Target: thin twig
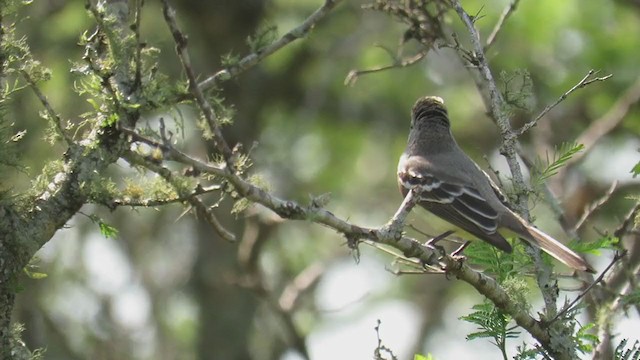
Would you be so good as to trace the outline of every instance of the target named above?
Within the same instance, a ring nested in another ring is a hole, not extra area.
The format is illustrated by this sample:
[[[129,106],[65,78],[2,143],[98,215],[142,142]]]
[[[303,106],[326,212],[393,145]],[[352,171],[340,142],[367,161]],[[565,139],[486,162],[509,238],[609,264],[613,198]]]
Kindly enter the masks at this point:
[[[176,47],[176,51],[180,59],[189,83],[189,89],[196,101],[206,120],[210,130],[213,135],[214,145],[217,151],[222,155],[228,166],[233,172],[232,151],[223,136],[214,111],[212,106],[204,95],[202,88],[198,84],[195,74],[192,67],[190,57],[187,51],[187,38],[178,27],[175,15],[175,10],[170,5],[168,0],[163,0],[163,14],[166,22],[173,36]]]
[[[126,151],[123,158],[132,164],[142,166],[156,173],[165,179],[178,192],[178,196],[185,197],[189,194],[180,194],[180,187],[175,185],[175,179],[180,176],[178,175],[167,168],[152,161],[148,160],[144,157],[132,151]],[[209,222],[220,237],[230,242],[235,242],[236,239],[234,234],[225,229],[211,210],[207,208],[199,198],[192,196],[187,201]]]
[[[595,201],[587,207],[582,215],[573,228],[573,232],[577,233],[586,221],[592,214],[606,203],[610,199],[617,187],[618,183],[617,181],[614,181],[610,187],[602,197]]]
[[[142,58],[141,54],[143,46],[140,39],[140,31],[141,23],[142,9],[144,5],[144,0],[135,0],[135,17],[133,29],[136,42],[135,63],[135,75],[134,82],[132,88],[137,89],[141,86],[142,82]]]
[[[573,157],[567,162],[567,167],[577,163],[585,157],[599,140],[618,126],[625,118],[632,106],[640,101],[640,76],[625,92],[607,112],[600,118],[592,122],[591,125],[580,134],[577,139],[577,143],[584,145],[585,149]]]
[[[300,298],[316,285],[325,273],[326,267],[324,263],[317,261],[308,266],[302,271],[283,289],[278,301],[279,306],[282,310],[290,313],[296,308],[299,303]]]
[[[542,181],[540,185],[545,199],[565,232],[572,238],[578,237],[573,229],[566,216],[564,208],[562,206],[560,201],[551,189],[547,181]],[[531,172],[536,166],[534,162],[527,153],[518,148],[518,153],[523,163],[527,168]]]
[[[226,81],[235,77],[256,65],[265,58],[292,42],[298,39],[306,37],[317,23],[327,15],[341,0],[325,0],[324,4],[314,12],[298,26],[285,34],[279,39],[273,43],[258,50],[246,56],[233,66],[220,70],[197,85],[203,90],[214,87],[221,82]]]
[[[351,70],[346,77],[343,83],[348,86],[353,86],[360,76],[388,70],[408,67],[417,63],[426,57],[430,49],[426,49],[408,58],[398,59],[393,63],[389,65],[380,66],[368,69],[356,70]]]
[[[205,217],[205,219],[213,228],[218,235],[225,240],[229,242],[236,242],[236,236],[225,228],[220,222],[216,216],[210,208],[206,206],[200,198],[196,197],[189,197],[188,201],[196,210],[200,215]]]
[[[512,13],[516,10],[520,0],[512,0],[510,4],[505,7],[492,31],[488,37],[484,49],[485,52],[492,46],[495,40],[502,29],[504,24],[508,18],[512,15]]]
[[[591,69],[579,82],[563,94],[553,103],[549,105],[537,116],[532,120],[528,122],[520,128],[517,132],[517,136],[521,136],[537,124],[537,122],[551,110],[563,101],[572,93],[577,90],[595,82],[604,81],[612,77],[612,74],[607,75],[602,77],[592,77],[597,74],[597,71]]]
[[[59,114],[55,111],[45,95],[44,95],[35,82],[31,77],[25,70],[21,70],[22,75],[30,86],[34,93],[41,103],[45,109],[45,110],[54,123],[57,133],[63,138],[65,142],[69,145],[73,144],[73,140],[69,134],[65,130],[62,124],[63,121]]]
[[[613,233],[616,237],[620,238],[629,231],[629,228],[635,223],[635,219],[637,215],[640,210],[640,200],[630,211],[618,227]]]
[[[391,234],[397,237],[402,235],[402,229],[404,225],[406,218],[409,214],[412,209],[418,202],[420,198],[420,187],[416,186],[416,187],[410,190],[405,197],[401,205],[388,223],[385,227]]]
[[[168,143],[159,141],[143,135],[134,130],[123,127],[121,131],[131,136],[133,141],[147,144],[147,145],[161,149],[169,158],[183,164],[192,165],[197,164],[198,166],[193,168],[196,170],[218,176],[225,176],[226,172],[224,167],[209,162],[205,162],[195,158],[188,154],[177,149]]]
[[[551,323],[555,321],[560,318],[570,310],[597,284],[602,281],[602,280],[607,273],[613,266],[616,263],[622,259],[626,255],[627,251],[616,252],[612,260],[608,265],[596,279],[580,294],[570,303],[561,310],[550,322]]]

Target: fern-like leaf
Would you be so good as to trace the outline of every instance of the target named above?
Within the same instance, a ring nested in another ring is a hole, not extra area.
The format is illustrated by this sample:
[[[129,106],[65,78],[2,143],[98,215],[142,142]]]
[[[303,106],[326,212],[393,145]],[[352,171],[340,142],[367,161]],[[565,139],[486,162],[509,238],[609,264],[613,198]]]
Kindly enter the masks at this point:
[[[575,143],[564,143],[557,147],[553,155],[547,155],[545,160],[537,159],[535,163],[535,168],[538,170],[533,173],[532,182],[535,187],[541,185],[544,181],[558,173],[559,169],[565,165],[573,156],[584,149],[584,145]]]

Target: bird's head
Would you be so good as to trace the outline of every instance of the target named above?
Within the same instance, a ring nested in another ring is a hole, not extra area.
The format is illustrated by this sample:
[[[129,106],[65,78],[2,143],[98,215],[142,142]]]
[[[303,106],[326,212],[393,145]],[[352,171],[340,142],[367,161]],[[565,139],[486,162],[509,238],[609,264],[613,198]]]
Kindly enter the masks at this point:
[[[425,96],[417,100],[412,109],[412,117],[411,119],[412,127],[426,128],[441,127],[448,129],[450,125],[447,111],[442,98],[435,96]]]

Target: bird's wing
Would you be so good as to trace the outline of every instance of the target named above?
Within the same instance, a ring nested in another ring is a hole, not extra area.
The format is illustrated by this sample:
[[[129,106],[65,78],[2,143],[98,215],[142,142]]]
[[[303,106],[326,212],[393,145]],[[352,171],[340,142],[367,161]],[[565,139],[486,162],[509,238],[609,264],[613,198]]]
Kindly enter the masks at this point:
[[[502,204],[508,208],[513,211],[514,209],[510,202],[508,198],[495,183],[491,178],[486,172],[476,165],[477,169],[485,176],[491,188],[498,199]]]
[[[421,190],[421,204],[428,210],[447,221],[506,251],[510,251],[511,247],[497,231],[499,214],[474,186],[457,182],[452,178],[444,179],[434,174],[424,161],[407,157],[402,160],[398,170],[399,183],[402,188],[406,189],[403,193],[418,186]]]

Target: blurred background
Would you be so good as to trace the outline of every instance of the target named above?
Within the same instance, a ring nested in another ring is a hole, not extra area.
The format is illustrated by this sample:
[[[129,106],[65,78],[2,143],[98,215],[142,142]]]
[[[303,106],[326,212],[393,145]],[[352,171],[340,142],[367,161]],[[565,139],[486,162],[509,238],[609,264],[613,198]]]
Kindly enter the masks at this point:
[[[79,214],[37,253],[39,270],[49,276],[41,280],[23,278],[23,291],[18,295],[15,320],[27,325],[23,338],[30,348],[46,347],[45,359],[301,359],[303,343],[312,359],[370,359],[378,343],[377,324],[381,341],[401,359],[410,359],[416,353],[432,353],[437,360],[473,354],[475,359],[500,357],[499,351],[486,340],[465,341],[474,326],[457,319],[483,299],[466,284],[438,275],[393,275],[394,257],[362,244],[359,263],[338,233],[306,222],[285,222],[261,207],[252,207],[238,215],[230,215],[231,204],[223,201],[217,214],[241,240],[235,245],[218,238],[207,224],[181,212],[185,209],[178,204],[157,209],[119,209],[113,212],[99,206],[84,206],[83,214],[96,214],[119,230],[117,238],[105,238],[87,216]],[[469,72],[452,49],[433,49],[424,61],[410,67],[360,76],[352,86],[344,86],[349,71],[391,64],[407,26],[380,12],[360,9],[365,1],[343,1],[308,37],[281,50],[250,71],[224,85],[225,103],[236,108],[235,122],[224,129],[228,141],[252,150],[253,172],[262,175],[275,195],[305,203],[313,196],[330,193],[329,211],[362,226],[381,226],[402,202],[395,183],[396,162],[407,140],[410,107],[419,96],[439,95],[447,102],[457,142],[483,167],[491,166],[507,176],[506,163],[497,151],[499,139]],[[639,159],[640,4],[636,1],[522,0],[487,55],[503,90],[517,91],[524,69],[530,74],[532,97],[527,101],[530,111],[518,110],[514,114],[513,126],[519,127],[578,82],[592,68],[614,77],[576,91],[522,138],[523,152],[543,158],[563,142],[572,142],[615,109],[625,95],[630,98],[620,120],[578,161],[549,183],[570,220],[576,222],[586,206],[603,195],[615,180],[619,184],[610,201],[579,232],[586,241],[616,228],[634,202],[626,197],[638,192],[638,183],[629,172]],[[226,54],[246,55],[246,37],[273,25],[281,35],[296,26],[322,4],[324,0],[217,0],[213,1],[173,1],[180,22],[189,37],[189,49],[195,69],[204,78],[220,69],[220,57]],[[83,50],[78,44],[80,33],[96,28],[82,1],[40,0],[24,8],[17,27],[28,39],[34,55],[54,72],[51,80],[41,86],[58,113],[75,120],[91,106],[72,91],[76,78],[69,72],[73,62],[81,61]],[[57,158],[65,151],[42,140],[46,122],[37,116],[38,102],[28,90],[13,99],[19,127],[27,131],[21,150],[25,171],[10,178],[15,189],[26,189],[47,162]],[[158,1],[147,1],[144,6],[142,36],[161,51],[159,69],[177,79],[184,78]],[[467,12],[484,15],[475,22],[485,39],[509,1],[463,1]],[[532,204],[538,226],[564,240],[568,240],[542,198],[533,197]],[[203,157],[207,154],[194,126],[186,126],[183,147]],[[437,232],[443,225],[422,211],[413,211],[411,222],[424,231]],[[631,329],[640,325],[636,312],[619,320],[621,337],[631,337]],[[447,32],[457,31],[463,45],[469,38],[454,13],[447,14]],[[409,41],[401,51],[407,57],[420,51],[419,44]],[[114,179],[130,172],[123,164],[111,169]],[[601,270],[612,254],[590,259]],[[528,339],[511,340],[511,351]],[[537,291],[531,290],[533,304],[539,303]]]

